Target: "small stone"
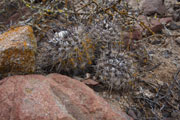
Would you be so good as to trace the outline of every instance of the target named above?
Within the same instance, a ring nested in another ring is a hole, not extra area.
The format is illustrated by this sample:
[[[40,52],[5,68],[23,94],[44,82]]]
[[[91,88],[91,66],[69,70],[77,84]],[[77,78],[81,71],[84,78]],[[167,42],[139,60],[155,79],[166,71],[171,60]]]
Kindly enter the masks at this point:
[[[149,21],[148,18],[146,16],[142,15],[141,14],[138,18],[138,20],[139,20],[144,23],[145,26],[149,27],[149,29],[153,31],[155,33],[157,33],[161,31],[164,27],[164,25],[165,25],[172,21],[172,17],[167,17],[158,19],[154,18],[151,18]],[[139,29],[141,33],[145,31],[144,30],[139,24],[136,24],[137,29]],[[151,32],[150,31],[146,29],[147,32]]]
[[[180,37],[175,40],[176,44],[180,46]]]
[[[171,30],[175,30],[180,29],[180,25],[176,24],[175,22],[171,22],[168,26],[167,28]]]
[[[99,83],[91,79],[89,79],[82,81],[82,82],[87,85],[91,85],[94,86],[99,84]]]
[[[162,53],[161,53],[164,58],[170,58],[172,56],[172,52],[168,50],[164,50],[166,51],[162,51]]]
[[[144,0],[144,2],[142,4],[142,9],[145,15],[153,15],[157,13],[157,14],[161,15],[161,16],[165,14],[166,10],[166,8],[164,4],[164,0]]]

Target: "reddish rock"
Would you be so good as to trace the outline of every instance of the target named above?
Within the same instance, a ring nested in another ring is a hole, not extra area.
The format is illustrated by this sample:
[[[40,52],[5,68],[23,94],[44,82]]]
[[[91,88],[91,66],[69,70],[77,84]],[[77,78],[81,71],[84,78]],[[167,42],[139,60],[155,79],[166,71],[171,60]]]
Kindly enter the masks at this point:
[[[54,97],[56,97],[51,94],[51,89],[48,82],[49,78],[43,77],[45,76],[35,75],[31,75],[27,76],[17,76],[6,78],[5,79],[1,81],[0,92],[0,107],[3,109],[0,109],[0,116],[1,120],[10,120],[8,119],[17,120],[48,120],[52,119],[61,120],[73,120],[72,117],[65,113],[63,110],[59,109],[59,107],[64,107],[62,106],[58,106],[58,104]]]
[[[142,4],[142,9],[145,15],[154,15],[156,13],[160,15],[164,15],[166,11],[166,8],[164,4],[164,0],[144,0]]]
[[[115,111],[101,98],[94,93],[93,90],[88,87],[82,83],[78,81],[62,75],[56,74],[51,74],[46,77],[41,75],[14,76],[3,79],[0,83],[0,116],[1,120],[10,120],[8,119],[15,120],[131,120],[131,118],[124,113],[120,111]]]
[[[124,35],[124,40],[126,40],[125,44],[127,44],[129,43],[126,43],[128,39],[129,40],[137,40],[142,39],[142,36],[141,29],[137,28],[135,28],[134,31],[130,32],[124,32],[123,37]]]
[[[137,40],[142,39],[142,31],[141,33],[140,29],[136,28],[132,33],[133,39]]]
[[[167,17],[167,18],[156,19],[152,19],[150,22],[150,27],[153,32],[159,32],[165,27],[163,26],[172,21],[172,18],[171,17]]]
[[[158,18],[151,18],[149,21],[146,16],[142,15],[138,17],[138,20],[144,23],[144,25],[148,27],[152,32],[156,33],[161,31],[164,27],[164,25],[165,25],[173,20],[172,19],[171,17],[162,18],[156,19]],[[136,24],[135,27],[134,31],[130,32],[124,32],[123,37],[124,35],[124,40],[126,40],[125,43],[125,45],[132,43],[134,41],[128,41],[131,40],[138,40],[142,39],[142,33],[150,33],[150,31],[146,28],[143,26],[143,27],[138,24]]]
[[[172,21],[172,18],[171,17],[161,18],[151,18],[149,21],[146,16],[141,15],[141,16],[138,17],[138,20],[144,23],[145,27],[146,26],[155,33],[159,32],[165,27],[163,26]],[[139,24],[135,26],[140,30],[140,33],[144,32],[144,30]],[[150,32],[146,27],[145,30],[146,31]]]

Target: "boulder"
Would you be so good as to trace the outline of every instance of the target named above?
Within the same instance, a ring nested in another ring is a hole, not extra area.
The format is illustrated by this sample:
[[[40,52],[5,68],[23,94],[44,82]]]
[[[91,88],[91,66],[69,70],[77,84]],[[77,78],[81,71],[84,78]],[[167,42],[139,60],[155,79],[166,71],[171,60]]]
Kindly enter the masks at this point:
[[[131,118],[121,111],[117,111],[111,108],[105,100],[95,94],[94,91],[87,86],[83,83],[74,79],[58,74],[51,74],[47,76],[37,75],[13,76],[5,78],[0,82],[0,116],[1,120],[10,120],[8,119],[15,120],[131,120]]]
[[[0,73],[5,73],[9,72],[16,73],[25,73],[34,72],[35,68],[35,54],[37,47],[37,43],[35,37],[33,33],[33,29],[29,26],[23,26],[21,27],[13,28],[6,32],[0,35]]]

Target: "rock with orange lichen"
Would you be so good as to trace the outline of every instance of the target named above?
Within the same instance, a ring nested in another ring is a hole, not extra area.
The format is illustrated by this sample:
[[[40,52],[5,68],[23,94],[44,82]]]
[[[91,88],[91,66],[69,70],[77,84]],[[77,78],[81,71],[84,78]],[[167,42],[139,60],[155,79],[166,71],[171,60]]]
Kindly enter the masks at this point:
[[[7,72],[16,73],[29,73],[34,72],[35,68],[35,54],[37,47],[37,43],[35,37],[33,33],[33,29],[29,26],[21,26],[23,27],[19,27],[11,29],[8,31],[0,35],[0,73],[9,73]]]

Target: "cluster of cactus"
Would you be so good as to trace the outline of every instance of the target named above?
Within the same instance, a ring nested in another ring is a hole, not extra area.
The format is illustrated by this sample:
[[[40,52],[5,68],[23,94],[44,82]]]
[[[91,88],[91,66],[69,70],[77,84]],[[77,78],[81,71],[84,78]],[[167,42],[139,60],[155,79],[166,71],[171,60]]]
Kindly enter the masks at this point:
[[[81,25],[74,29],[64,30],[54,33],[54,36],[48,41],[55,45],[58,49],[58,58],[59,60],[55,67],[59,71],[64,70],[62,71],[83,70],[93,66],[95,74],[99,81],[117,90],[127,86],[130,82],[134,80],[134,75],[137,71],[136,61],[137,62],[135,58],[131,56],[131,51],[127,50],[127,44],[125,44],[126,40],[123,36],[121,25],[117,22],[117,18],[112,21],[108,18],[104,18],[103,20],[92,24],[93,25],[85,26]]]
[[[135,49],[133,52],[128,49],[132,41],[130,36],[126,38],[124,32],[128,33],[132,32],[135,23],[137,22],[134,15],[129,14],[129,9],[127,4],[120,0],[114,0],[116,1],[108,0],[103,1],[99,0],[92,0],[86,1],[80,0],[70,1],[66,0],[59,2],[56,0],[46,1],[42,4],[32,4],[26,0],[22,0],[25,4],[33,9],[37,9],[41,12],[40,15],[43,19],[39,20],[38,18],[33,25],[39,30],[43,29],[44,31],[38,33],[45,33],[46,28],[51,29],[55,27],[62,27],[63,29],[58,30],[54,31],[52,36],[48,42],[53,44],[58,49],[58,53],[56,56],[58,59],[54,66],[57,71],[71,71],[84,70],[90,68],[88,67],[94,68],[94,73],[98,80],[107,85],[113,88],[118,90],[126,86],[130,82],[134,79],[134,75],[137,71],[137,61],[135,57],[132,57],[132,54],[141,59],[141,58]],[[63,18],[65,18],[65,23],[59,23],[61,22],[53,19],[60,15]],[[63,24],[64,25],[70,24],[65,27],[59,26]],[[36,26],[39,25],[39,28]]]
[[[56,66],[57,70],[69,71],[73,70],[77,70],[81,69],[82,70],[88,68],[88,66],[92,67],[93,65],[95,75],[97,80],[112,88],[117,90],[121,89],[125,87],[134,80],[134,76],[137,72],[137,61],[134,57],[130,56],[137,53],[133,53],[127,49],[129,44],[125,35],[123,32],[129,32],[129,30],[134,24],[128,24],[129,20],[124,17],[120,17],[119,13],[114,13],[114,16],[106,15],[102,16],[101,14],[97,15],[94,21],[90,24],[86,25],[82,24],[77,27],[68,29],[69,30],[63,30],[55,33],[53,38],[49,41],[58,46],[59,56],[58,54],[59,60]],[[127,36],[130,38],[132,37]]]

